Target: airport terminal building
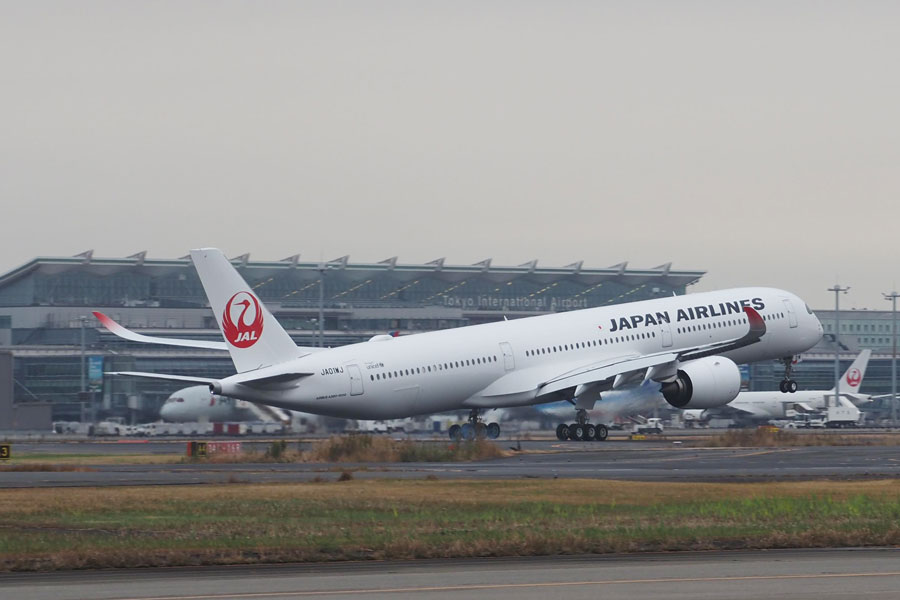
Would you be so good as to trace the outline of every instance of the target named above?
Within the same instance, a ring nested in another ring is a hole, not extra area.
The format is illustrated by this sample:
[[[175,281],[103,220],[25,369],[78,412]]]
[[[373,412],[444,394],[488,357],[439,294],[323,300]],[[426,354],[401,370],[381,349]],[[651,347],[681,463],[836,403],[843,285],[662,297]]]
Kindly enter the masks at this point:
[[[39,257],[0,276],[0,429],[47,429],[51,421],[95,420],[116,415],[132,422],[155,420],[161,403],[182,384],[161,381],[108,376],[110,371],[145,371],[220,378],[235,372],[226,352],[134,343],[118,338],[99,326],[91,311],[101,311],[127,327],[151,336],[217,340],[222,338],[190,258],[152,259],[141,253],[125,258],[96,258],[89,252],[73,257]],[[550,268],[535,261],[516,266],[497,266],[489,259],[473,265],[454,265],[440,259],[423,264],[405,264],[394,258],[375,263],[353,263],[347,256],[324,263],[303,261],[297,255],[281,261],[251,261],[248,254],[231,261],[299,345],[331,347],[358,342],[393,331],[406,334],[682,294],[704,275],[704,271],[672,269],[670,264],[639,270],[624,263],[605,268],[586,267],[582,262]],[[862,387],[866,393],[890,392],[890,349],[892,342],[890,312],[877,311],[841,311],[842,369],[848,365],[861,348],[872,348],[874,355]],[[828,339],[834,311],[818,311],[826,331],[826,339],[806,355],[795,371],[796,380],[806,389],[829,389],[833,383],[834,342]],[[744,370],[748,389],[776,389],[783,373],[779,362],[754,364]]]
[[[228,353],[133,343],[114,336],[99,326],[91,311],[102,311],[125,326],[153,336],[222,340],[198,277],[188,257],[156,260],[141,253],[125,258],[99,258],[88,252],[74,257],[39,257],[0,276],[0,391],[12,401],[0,399],[0,430],[21,427],[34,420],[78,420],[115,416],[137,421],[154,419],[163,400],[183,384],[107,376],[110,371],[147,371],[219,378],[234,373]],[[560,267],[547,267],[535,261],[516,266],[497,266],[489,259],[473,265],[455,265],[439,259],[423,264],[405,264],[394,258],[375,263],[356,263],[345,256],[325,263],[302,261],[298,255],[274,262],[253,261],[246,255],[232,259],[239,272],[299,345],[336,346],[363,341],[387,332],[413,333],[682,294],[705,272],[674,270],[669,263],[650,269],[635,269],[624,263],[605,268],[591,268],[580,262]]]

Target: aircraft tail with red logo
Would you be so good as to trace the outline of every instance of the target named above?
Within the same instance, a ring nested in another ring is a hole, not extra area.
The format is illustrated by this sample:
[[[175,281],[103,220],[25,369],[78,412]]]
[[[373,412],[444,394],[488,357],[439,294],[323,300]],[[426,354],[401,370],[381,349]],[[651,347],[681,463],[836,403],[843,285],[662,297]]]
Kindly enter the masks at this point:
[[[303,354],[293,341],[221,251],[213,248],[193,249],[190,254],[220,328],[226,340],[228,349],[236,369],[240,373],[277,364],[294,359]]]
[[[841,378],[838,392],[842,394],[858,394],[860,389],[869,359],[871,354],[871,350],[866,349],[860,352],[860,353]],[[832,387],[831,391],[835,390]]]

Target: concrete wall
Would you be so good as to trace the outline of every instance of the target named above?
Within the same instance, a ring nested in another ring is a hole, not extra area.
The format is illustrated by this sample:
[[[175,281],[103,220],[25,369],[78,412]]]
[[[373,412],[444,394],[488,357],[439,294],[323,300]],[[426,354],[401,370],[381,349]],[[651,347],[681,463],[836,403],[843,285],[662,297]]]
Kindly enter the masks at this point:
[[[0,351],[0,430],[22,430],[50,432],[52,428],[52,420],[51,405],[44,403],[33,403],[13,404],[13,356],[11,352]]]

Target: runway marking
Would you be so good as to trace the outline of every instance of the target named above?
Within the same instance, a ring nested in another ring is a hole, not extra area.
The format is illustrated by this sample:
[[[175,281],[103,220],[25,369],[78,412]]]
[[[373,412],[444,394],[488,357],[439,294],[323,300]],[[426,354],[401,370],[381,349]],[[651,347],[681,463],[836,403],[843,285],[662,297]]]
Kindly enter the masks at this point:
[[[591,586],[633,584],[681,583],[781,580],[858,578],[865,577],[895,577],[900,576],[899,572],[850,573],[842,574],[827,573],[823,574],[792,574],[784,575],[732,576],[696,578],[665,578],[643,579],[575,581],[494,584],[477,584],[396,588],[348,589],[340,590],[296,591],[234,593],[167,596],[146,596],[114,598],[109,600],[218,600],[236,598],[265,598],[291,596],[301,597],[374,594],[488,590],[557,587]]]

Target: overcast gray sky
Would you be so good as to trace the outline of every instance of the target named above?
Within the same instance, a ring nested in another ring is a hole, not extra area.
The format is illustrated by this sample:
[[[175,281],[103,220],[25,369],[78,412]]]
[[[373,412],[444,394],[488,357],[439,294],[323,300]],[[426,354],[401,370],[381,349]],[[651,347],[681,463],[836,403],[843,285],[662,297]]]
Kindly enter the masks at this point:
[[[379,260],[398,254],[402,263],[447,257],[448,261],[517,264],[536,258],[551,266],[583,259],[586,265],[652,267],[672,260],[675,267],[710,271],[698,289],[769,284],[796,291],[817,308],[832,306],[835,277],[853,288],[842,304],[887,309],[879,293],[900,282],[897,228],[900,194],[900,43],[898,2],[424,2],[186,2],[0,2],[0,197],[2,201],[1,272],[40,255],[71,255],[93,247],[99,256],[124,256],[145,249],[155,258],[179,257],[192,247],[218,246],[231,256],[250,251],[256,259],[279,259],[299,252],[306,258]]]

